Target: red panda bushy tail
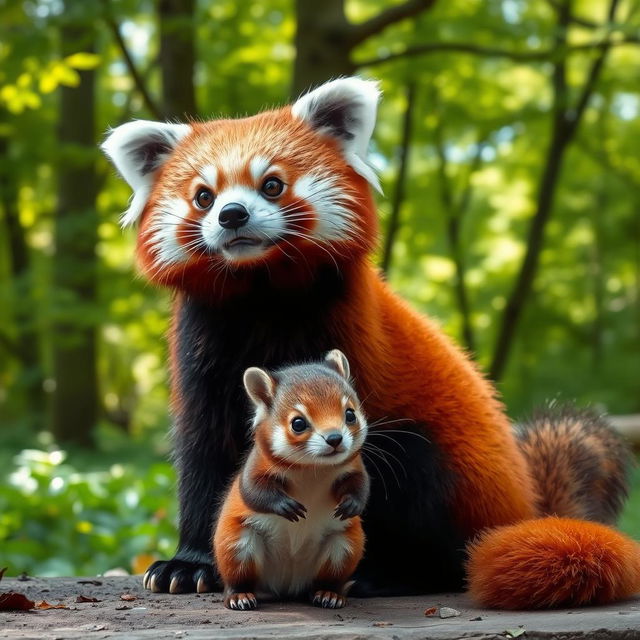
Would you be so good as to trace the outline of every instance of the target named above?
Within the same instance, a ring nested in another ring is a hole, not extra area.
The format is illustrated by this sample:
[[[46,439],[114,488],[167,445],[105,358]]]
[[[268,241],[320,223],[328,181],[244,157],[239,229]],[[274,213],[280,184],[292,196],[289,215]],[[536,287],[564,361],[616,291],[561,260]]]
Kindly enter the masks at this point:
[[[606,603],[640,592],[640,545],[605,524],[613,524],[622,509],[628,488],[628,474],[632,459],[628,447],[601,416],[592,411],[565,407],[556,407],[539,413],[527,422],[517,426],[516,435],[536,485],[538,496],[537,511],[541,518],[486,531],[469,546],[468,577],[470,593],[481,604],[491,607],[509,609],[529,609]]]
[[[479,603],[487,607],[507,609],[531,609],[606,603],[627,597],[640,591],[640,545],[622,534],[607,526],[591,522],[552,517],[547,517],[489,530],[469,546],[468,579],[470,595]]]
[[[609,425],[605,417],[590,409],[580,409],[570,406],[556,406],[537,412],[531,419],[516,426],[516,435],[519,446],[526,460],[538,494],[537,512],[540,516],[549,515],[614,524],[621,511],[627,496],[629,471],[633,460],[628,446],[623,440]]]

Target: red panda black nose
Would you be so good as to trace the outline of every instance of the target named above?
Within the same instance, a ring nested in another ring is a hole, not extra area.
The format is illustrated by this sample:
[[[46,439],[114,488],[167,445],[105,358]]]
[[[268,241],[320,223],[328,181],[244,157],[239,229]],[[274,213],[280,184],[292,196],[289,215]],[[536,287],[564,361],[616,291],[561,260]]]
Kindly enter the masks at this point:
[[[230,203],[221,208],[219,215],[219,224],[224,228],[234,230],[239,228],[247,223],[250,217],[246,208],[242,205],[238,203]]]
[[[329,435],[325,437],[325,441],[331,446],[335,448],[339,446],[343,439],[343,436],[339,433],[334,432]]]

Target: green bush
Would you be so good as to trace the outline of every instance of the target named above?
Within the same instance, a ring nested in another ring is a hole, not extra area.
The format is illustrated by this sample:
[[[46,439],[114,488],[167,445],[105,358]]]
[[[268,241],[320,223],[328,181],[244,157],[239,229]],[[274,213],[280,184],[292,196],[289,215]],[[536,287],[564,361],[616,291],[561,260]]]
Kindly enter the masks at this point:
[[[106,470],[82,472],[66,461],[66,453],[57,449],[46,451],[25,449],[15,458],[13,466],[0,490],[0,566],[9,566],[8,576],[24,572],[39,576],[100,574],[112,568],[121,567],[129,571],[141,571],[152,557],[168,557],[175,548],[175,474],[168,462],[153,462],[142,468],[130,463],[112,465]]]

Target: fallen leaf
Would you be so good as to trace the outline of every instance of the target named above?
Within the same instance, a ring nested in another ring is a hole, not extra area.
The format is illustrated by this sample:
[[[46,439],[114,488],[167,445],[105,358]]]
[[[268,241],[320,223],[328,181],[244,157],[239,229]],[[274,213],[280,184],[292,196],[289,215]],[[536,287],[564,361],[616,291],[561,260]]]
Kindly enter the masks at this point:
[[[460,616],[460,611],[452,608],[446,607],[441,607],[439,611],[439,617],[442,619],[450,618]]]
[[[101,586],[102,582],[98,580],[77,580],[78,584],[87,585]]]
[[[76,597],[76,603],[86,603],[88,602],[93,603],[99,602],[101,601],[94,597],[89,597],[82,595],[80,595]]]
[[[484,619],[480,616],[476,616],[478,617],[475,617],[469,620],[472,621],[481,621]]]
[[[129,593],[125,593],[120,596],[120,600],[127,601],[133,601],[137,600],[137,596],[134,595]]]
[[[105,630],[107,628],[106,625],[93,625],[89,627],[88,626],[87,631],[94,632]]]
[[[518,628],[516,629],[509,629],[505,630],[506,637],[511,638],[517,638],[526,634],[526,630],[523,628]]]
[[[5,568],[0,569],[0,580],[2,580],[4,574],[7,570],[7,567],[3,567]]]
[[[21,593],[9,592],[0,594],[0,610],[29,610],[34,608],[34,602],[29,599]]]
[[[393,623],[386,621],[378,621],[380,622],[376,622],[372,623],[372,626],[377,627],[384,627],[393,626]]]
[[[69,609],[69,607],[61,603],[54,605],[49,603],[45,601],[41,601],[40,603],[36,604],[34,608],[38,610],[61,609]]]
[[[437,611],[437,607],[432,607],[425,609],[424,614],[426,616],[431,616],[435,615]]]
[[[115,610],[121,611],[124,610],[130,610],[131,608],[130,606],[126,605],[119,605],[115,607]]]
[[[18,581],[30,581],[31,579],[26,572],[22,572],[17,578]]]

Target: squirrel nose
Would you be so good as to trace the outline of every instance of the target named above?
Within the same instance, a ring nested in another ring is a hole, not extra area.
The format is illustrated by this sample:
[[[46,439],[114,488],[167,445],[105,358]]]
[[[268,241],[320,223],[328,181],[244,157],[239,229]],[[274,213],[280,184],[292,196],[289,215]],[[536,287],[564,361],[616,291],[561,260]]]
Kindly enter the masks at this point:
[[[339,446],[343,439],[343,436],[339,433],[335,432],[325,437],[325,441],[331,446],[335,448]]]
[[[219,224],[224,228],[234,230],[244,225],[248,222],[250,216],[246,208],[242,204],[236,203],[230,203],[221,208],[219,215]]]

